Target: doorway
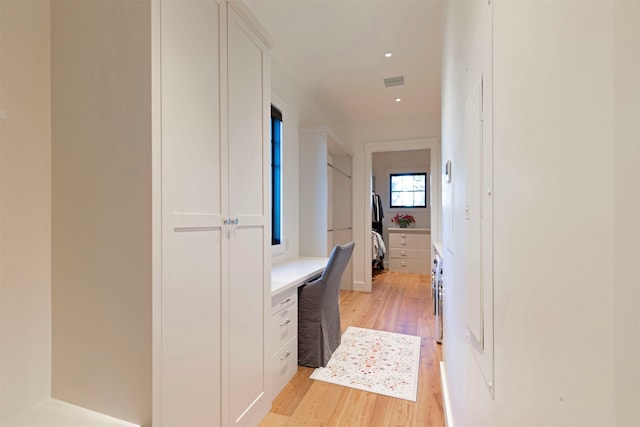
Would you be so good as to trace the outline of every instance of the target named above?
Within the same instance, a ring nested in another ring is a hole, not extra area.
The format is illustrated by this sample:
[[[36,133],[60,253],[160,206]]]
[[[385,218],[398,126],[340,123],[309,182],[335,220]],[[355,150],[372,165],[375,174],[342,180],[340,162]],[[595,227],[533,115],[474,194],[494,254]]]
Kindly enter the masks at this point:
[[[361,202],[364,207],[364,224],[362,238],[364,254],[372,254],[370,233],[372,218],[370,206],[371,202],[373,167],[373,153],[430,149],[431,190],[430,195],[431,214],[430,223],[432,241],[439,241],[440,237],[441,213],[441,194],[440,177],[441,173],[440,150],[440,142],[438,137],[417,139],[364,143],[364,187],[362,193],[363,197]],[[365,256],[363,286],[363,291],[372,292],[372,261]],[[430,259],[424,261],[430,264]]]

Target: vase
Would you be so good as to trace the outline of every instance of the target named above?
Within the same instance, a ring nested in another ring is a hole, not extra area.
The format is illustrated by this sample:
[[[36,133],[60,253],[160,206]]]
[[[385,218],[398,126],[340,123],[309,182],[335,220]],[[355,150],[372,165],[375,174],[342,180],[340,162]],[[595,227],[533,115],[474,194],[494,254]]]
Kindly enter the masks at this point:
[[[400,223],[399,226],[401,228],[408,228],[408,224],[404,223]]]

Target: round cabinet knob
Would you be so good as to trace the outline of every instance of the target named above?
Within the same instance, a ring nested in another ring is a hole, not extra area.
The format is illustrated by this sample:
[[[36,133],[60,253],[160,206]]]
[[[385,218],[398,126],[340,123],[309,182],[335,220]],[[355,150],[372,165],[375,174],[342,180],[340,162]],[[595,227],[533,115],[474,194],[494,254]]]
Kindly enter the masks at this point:
[[[408,255],[407,254],[407,252],[403,250],[402,252],[401,250],[401,255],[404,256]]]
[[[404,240],[402,240],[401,243],[404,247],[405,246],[407,245],[407,242]]]
[[[404,238],[408,237],[407,236],[405,233],[401,233],[401,237]]]
[[[404,261],[402,261],[401,264],[401,266],[405,267],[406,266],[406,262]]]

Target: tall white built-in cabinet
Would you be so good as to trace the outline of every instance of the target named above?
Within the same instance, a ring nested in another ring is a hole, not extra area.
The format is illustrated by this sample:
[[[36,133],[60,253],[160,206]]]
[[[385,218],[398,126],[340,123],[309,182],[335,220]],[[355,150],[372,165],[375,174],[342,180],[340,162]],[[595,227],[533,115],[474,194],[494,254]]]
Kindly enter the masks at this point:
[[[160,1],[160,70],[161,210],[161,275],[155,309],[160,310],[155,332],[161,343],[157,349],[154,391],[157,395],[154,424],[162,427],[234,425],[256,424],[270,408],[266,369],[265,331],[270,305],[270,214],[268,178],[269,174],[269,93],[267,39],[259,31],[257,23],[243,18],[244,7],[234,2],[210,1]]]
[[[299,162],[300,177],[299,190],[300,209],[299,230],[299,252],[301,256],[327,257],[335,245],[347,243],[352,240],[352,156],[328,127],[314,127],[300,129]],[[352,289],[352,267],[350,263],[344,273],[341,288]]]

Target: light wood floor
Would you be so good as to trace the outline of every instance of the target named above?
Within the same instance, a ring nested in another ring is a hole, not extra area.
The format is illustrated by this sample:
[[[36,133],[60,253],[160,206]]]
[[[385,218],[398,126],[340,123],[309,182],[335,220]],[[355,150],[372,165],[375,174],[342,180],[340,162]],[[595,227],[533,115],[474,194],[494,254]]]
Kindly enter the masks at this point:
[[[407,274],[384,271],[375,275],[372,293],[341,291],[341,324],[343,331],[348,326],[353,326],[422,336],[417,403],[309,379],[313,368],[299,367],[297,373],[274,401],[271,411],[261,422],[260,427],[285,426],[338,426],[342,427],[377,426],[429,426],[440,427],[445,425],[441,393],[439,365],[441,358],[441,348],[434,340],[434,321],[432,305],[430,275]]]

